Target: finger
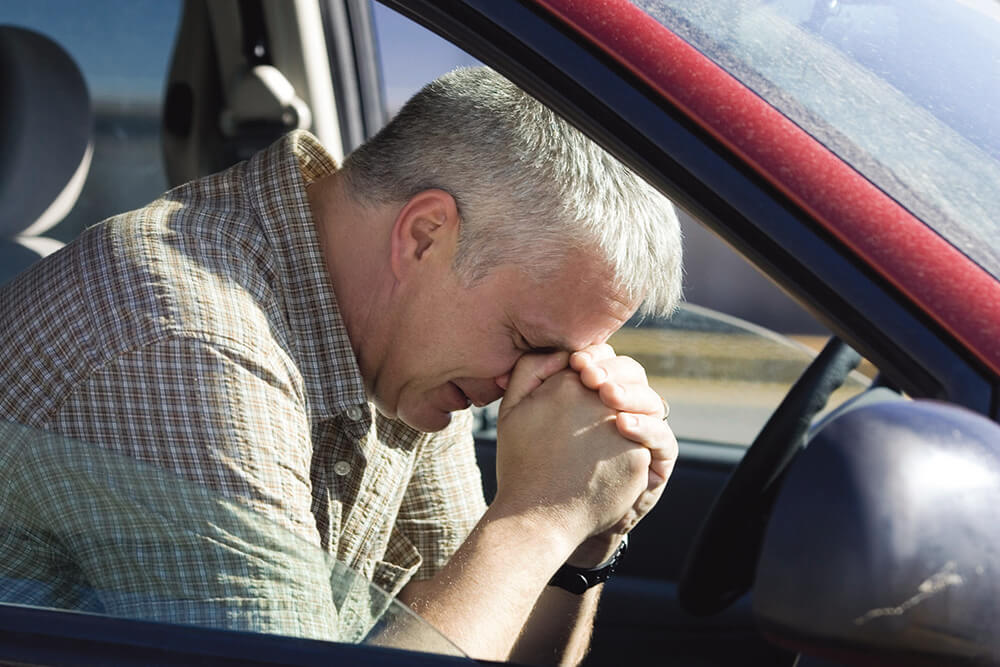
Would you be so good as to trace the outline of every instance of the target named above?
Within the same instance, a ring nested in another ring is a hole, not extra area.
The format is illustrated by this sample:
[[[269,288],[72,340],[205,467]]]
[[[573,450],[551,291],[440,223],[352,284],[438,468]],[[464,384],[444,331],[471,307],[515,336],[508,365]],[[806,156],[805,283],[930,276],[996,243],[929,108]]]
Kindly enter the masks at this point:
[[[662,483],[657,483],[641,493],[633,507],[633,509],[640,519],[651,511],[661,497],[665,485]]]
[[[628,413],[619,413],[616,418],[616,425],[620,434],[632,441],[642,445],[649,450],[651,458],[650,471],[657,476],[659,480],[650,479],[650,485],[657,481],[661,483],[666,481],[673,469],[678,453],[678,444],[675,436],[667,423],[661,420],[644,415],[639,415]]]
[[[653,460],[650,465],[649,482],[648,488],[651,490],[665,485],[671,474],[676,463],[676,459],[671,460]]]
[[[611,345],[603,342],[602,344],[592,345],[573,353],[570,357],[570,367],[579,372],[587,367],[605,360],[616,357],[615,352]]]
[[[498,411],[498,418],[501,418],[529,394],[536,389],[549,377],[566,368],[569,356],[567,352],[561,351],[548,354],[525,354],[518,360],[510,376],[506,390]]]
[[[626,356],[616,356],[616,357],[598,360],[578,370],[582,382],[589,388],[596,390],[605,382],[612,381],[622,384],[637,383],[647,383],[647,378],[645,370],[636,360]]]
[[[599,387],[598,394],[604,404],[615,411],[634,413],[652,416],[662,421],[667,413],[667,405],[660,395],[645,383],[637,384],[622,384],[608,380]]]

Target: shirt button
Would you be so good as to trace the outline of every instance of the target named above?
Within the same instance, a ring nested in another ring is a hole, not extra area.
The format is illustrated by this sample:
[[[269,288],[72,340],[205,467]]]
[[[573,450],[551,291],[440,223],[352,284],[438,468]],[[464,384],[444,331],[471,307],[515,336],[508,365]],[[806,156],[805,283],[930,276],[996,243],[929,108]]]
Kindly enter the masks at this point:
[[[350,463],[344,460],[336,462],[334,466],[334,471],[337,475],[341,476],[345,476],[350,472],[351,468]]]
[[[356,406],[351,406],[346,410],[346,414],[349,419],[353,421],[358,421],[363,417],[363,413],[360,407]]]

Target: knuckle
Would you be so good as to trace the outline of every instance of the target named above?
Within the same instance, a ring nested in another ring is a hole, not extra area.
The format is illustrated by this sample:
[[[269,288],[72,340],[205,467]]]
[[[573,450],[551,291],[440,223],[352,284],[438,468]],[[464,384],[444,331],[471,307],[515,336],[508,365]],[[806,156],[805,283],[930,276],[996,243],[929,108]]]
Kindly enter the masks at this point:
[[[645,369],[639,361],[629,356],[622,355],[614,358],[613,362],[620,372],[625,373],[640,378],[644,381],[647,378]]]
[[[614,349],[610,344],[605,342],[606,343],[601,343],[594,346],[594,349],[604,354],[614,354]]]
[[[644,480],[647,472],[651,463],[651,455],[648,449],[642,446],[634,446],[630,448],[628,459],[629,471],[631,477],[635,478],[640,477]]]
[[[617,399],[619,398],[617,389],[611,384],[603,384],[598,390],[598,394],[604,403],[617,407],[619,402]]]
[[[578,391],[584,389],[577,373],[570,370],[563,370],[554,375],[553,379],[559,389],[563,391]]]

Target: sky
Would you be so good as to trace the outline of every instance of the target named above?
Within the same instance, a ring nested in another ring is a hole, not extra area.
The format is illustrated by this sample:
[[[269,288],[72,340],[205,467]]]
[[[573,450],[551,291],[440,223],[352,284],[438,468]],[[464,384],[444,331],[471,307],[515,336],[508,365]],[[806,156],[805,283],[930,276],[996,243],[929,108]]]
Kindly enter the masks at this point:
[[[378,3],[373,3],[376,28],[376,36],[381,54],[383,78],[388,110],[394,113],[414,93],[427,82],[457,67],[480,65],[478,60],[426,29]]]

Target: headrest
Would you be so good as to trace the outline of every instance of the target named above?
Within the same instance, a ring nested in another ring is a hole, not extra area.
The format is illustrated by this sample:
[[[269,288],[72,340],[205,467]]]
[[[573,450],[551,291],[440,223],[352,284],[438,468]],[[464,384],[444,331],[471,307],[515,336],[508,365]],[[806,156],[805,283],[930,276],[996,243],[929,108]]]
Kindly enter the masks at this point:
[[[7,238],[19,235],[38,235],[61,220],[75,203],[87,174],[92,153],[92,135],[93,119],[88,91],[82,74],[68,53],[54,41],[34,31],[12,26],[0,26],[0,237]]]

